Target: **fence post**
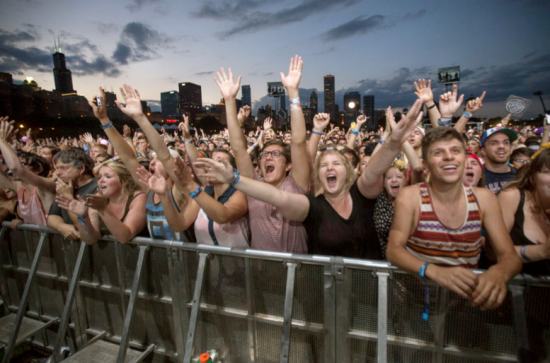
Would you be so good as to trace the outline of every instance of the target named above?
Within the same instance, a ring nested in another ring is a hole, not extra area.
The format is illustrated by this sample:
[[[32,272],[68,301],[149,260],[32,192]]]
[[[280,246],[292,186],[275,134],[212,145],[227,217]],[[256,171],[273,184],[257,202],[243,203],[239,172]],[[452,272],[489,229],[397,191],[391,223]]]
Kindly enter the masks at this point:
[[[290,358],[290,340],[292,323],[292,319],[294,296],[294,291],[296,279],[296,271],[298,264],[294,262],[286,262],[287,272],[287,277],[285,297],[283,317],[283,325],[280,358],[280,363],[288,363]]]
[[[333,265],[324,265],[324,310],[325,350],[325,356],[324,358],[327,363],[336,363],[336,287],[335,276],[333,273]]]
[[[189,324],[189,315],[187,309],[187,303],[189,300],[189,295],[186,282],[181,280],[188,280],[187,271],[184,266],[182,252],[175,248],[167,248],[168,266],[169,271],[170,287],[172,298],[172,306],[174,317],[175,343],[177,351],[177,358],[178,362],[183,362],[185,347],[185,337]]]
[[[248,342],[249,358],[251,363],[255,362],[257,359],[256,349],[257,345],[257,335],[255,315],[256,314],[255,295],[255,288],[251,263],[250,258],[244,258],[246,278],[247,305],[248,307]]]
[[[343,257],[334,257],[335,262],[333,266],[336,285],[336,355],[338,358],[338,362],[346,363],[350,362],[350,354],[348,334],[349,334],[351,320],[349,315],[350,311],[350,299],[352,280],[351,269],[343,267]]]
[[[377,363],[387,363],[387,328],[388,294],[388,282],[389,272],[376,272],[378,279],[378,308],[377,331],[378,338],[377,339]]]
[[[0,261],[0,291],[4,305],[6,314],[7,314],[8,310],[8,308],[11,304],[11,301],[8,292],[8,285],[6,277],[3,271],[2,260],[1,258]],[[3,243],[4,239],[5,233],[7,229],[6,227],[2,227],[0,231],[0,244]],[[10,246],[8,244],[7,248],[8,250]],[[10,263],[11,265],[11,260]]]
[[[517,354],[518,362],[526,362],[530,361],[530,350],[526,317],[525,309],[524,294],[525,287],[517,285],[510,285],[509,289],[512,295],[512,304],[514,319],[514,324],[518,348]]]
[[[437,286],[436,289],[437,295],[436,299],[437,303],[437,310],[435,324],[434,342],[437,349],[437,351],[433,356],[433,363],[442,362],[444,345],[445,340],[446,318],[448,312],[449,296],[449,292],[447,289]]]

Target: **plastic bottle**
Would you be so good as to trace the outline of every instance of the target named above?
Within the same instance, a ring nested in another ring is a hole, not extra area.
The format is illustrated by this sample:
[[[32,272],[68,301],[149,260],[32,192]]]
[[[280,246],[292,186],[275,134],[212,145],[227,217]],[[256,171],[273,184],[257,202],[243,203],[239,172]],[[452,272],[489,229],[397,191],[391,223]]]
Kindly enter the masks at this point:
[[[199,359],[197,363],[212,363],[212,361],[209,353],[204,353],[199,356]]]

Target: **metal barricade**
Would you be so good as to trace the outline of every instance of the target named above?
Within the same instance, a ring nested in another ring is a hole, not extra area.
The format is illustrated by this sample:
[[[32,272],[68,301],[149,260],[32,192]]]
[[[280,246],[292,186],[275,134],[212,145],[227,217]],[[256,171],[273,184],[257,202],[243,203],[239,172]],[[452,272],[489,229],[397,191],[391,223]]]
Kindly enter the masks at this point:
[[[223,247],[137,238],[124,246],[108,239],[91,246],[82,261],[78,290],[70,310],[71,321],[62,344],[73,353],[82,348],[91,337],[107,331],[104,340],[143,350],[154,344],[155,361],[188,362],[202,352],[214,350],[223,362],[445,362],[525,361],[530,354],[536,362],[550,359],[550,279],[519,275],[509,283],[510,291],[504,304],[496,310],[481,311],[456,295],[429,282],[431,301],[428,321],[421,319],[424,300],[424,280],[402,272],[385,262],[325,256],[303,255],[254,250],[237,250]],[[42,307],[29,305],[28,315],[47,320],[51,311],[61,313],[65,301],[56,297],[69,291],[68,282],[76,263],[79,242],[63,241],[54,231],[41,227],[22,225],[18,229],[46,233],[62,247],[61,251],[50,242],[39,263],[37,283]],[[11,312],[17,311],[22,282],[29,267],[21,231],[10,231],[0,245],[2,295]],[[149,246],[137,295],[130,294],[140,247]],[[33,343],[52,349],[58,327],[54,324],[46,332],[47,337],[35,336]],[[133,322],[126,340],[123,333],[127,304],[130,298],[137,299],[133,309]]]

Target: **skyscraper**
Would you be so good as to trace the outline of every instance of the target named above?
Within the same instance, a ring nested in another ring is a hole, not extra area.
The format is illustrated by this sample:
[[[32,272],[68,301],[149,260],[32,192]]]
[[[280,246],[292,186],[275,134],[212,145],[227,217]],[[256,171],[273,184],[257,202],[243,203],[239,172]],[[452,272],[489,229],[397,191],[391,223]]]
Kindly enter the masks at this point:
[[[163,120],[172,119],[179,119],[181,116],[179,111],[180,107],[179,94],[177,91],[170,91],[166,92],[161,92],[161,100],[162,116]]]
[[[315,116],[318,112],[318,100],[317,95],[315,91],[313,91],[310,96],[310,108],[313,116]]]
[[[365,116],[369,117],[366,124],[367,129],[376,129],[377,123],[377,121],[374,116],[375,104],[375,96],[373,95],[364,95],[363,98],[363,111],[365,115]]]
[[[361,96],[359,92],[346,92],[344,95],[344,110],[345,114],[344,121],[346,126],[348,126],[355,121],[361,109]]]
[[[331,119],[334,120],[335,118],[335,108],[334,110],[335,102],[335,77],[331,75],[324,76],[324,91],[325,109],[325,113],[330,114]]]
[[[185,82],[183,83],[179,83],[179,94],[180,112],[188,113],[191,117],[191,121],[195,121],[195,115],[202,112],[202,97],[201,86],[193,83]]]
[[[252,106],[251,101],[251,90],[250,85],[243,85],[242,88],[242,104]]]
[[[65,55],[61,52],[61,48],[60,44],[55,44],[53,57],[54,65],[53,71],[56,91],[58,91],[63,95],[72,94],[76,94],[76,92],[73,88],[71,71],[68,69],[66,67]]]

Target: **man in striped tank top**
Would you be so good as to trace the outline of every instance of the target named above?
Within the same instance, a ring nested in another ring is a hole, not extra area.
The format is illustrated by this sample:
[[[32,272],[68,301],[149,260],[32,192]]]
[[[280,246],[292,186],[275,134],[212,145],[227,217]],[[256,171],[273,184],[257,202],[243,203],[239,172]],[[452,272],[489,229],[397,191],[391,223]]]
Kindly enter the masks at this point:
[[[430,182],[410,186],[403,189],[397,197],[393,222],[390,232],[387,256],[391,263],[410,273],[431,279],[439,285],[455,292],[483,310],[499,307],[506,296],[506,282],[521,271],[521,262],[515,253],[512,242],[505,229],[497,198],[487,189],[462,185],[462,179],[466,162],[465,145],[461,136],[454,128],[438,127],[427,132],[422,143],[423,164],[430,170]],[[499,262],[481,275],[474,274],[470,269],[477,268],[482,245],[481,234],[482,227],[486,230]]]

